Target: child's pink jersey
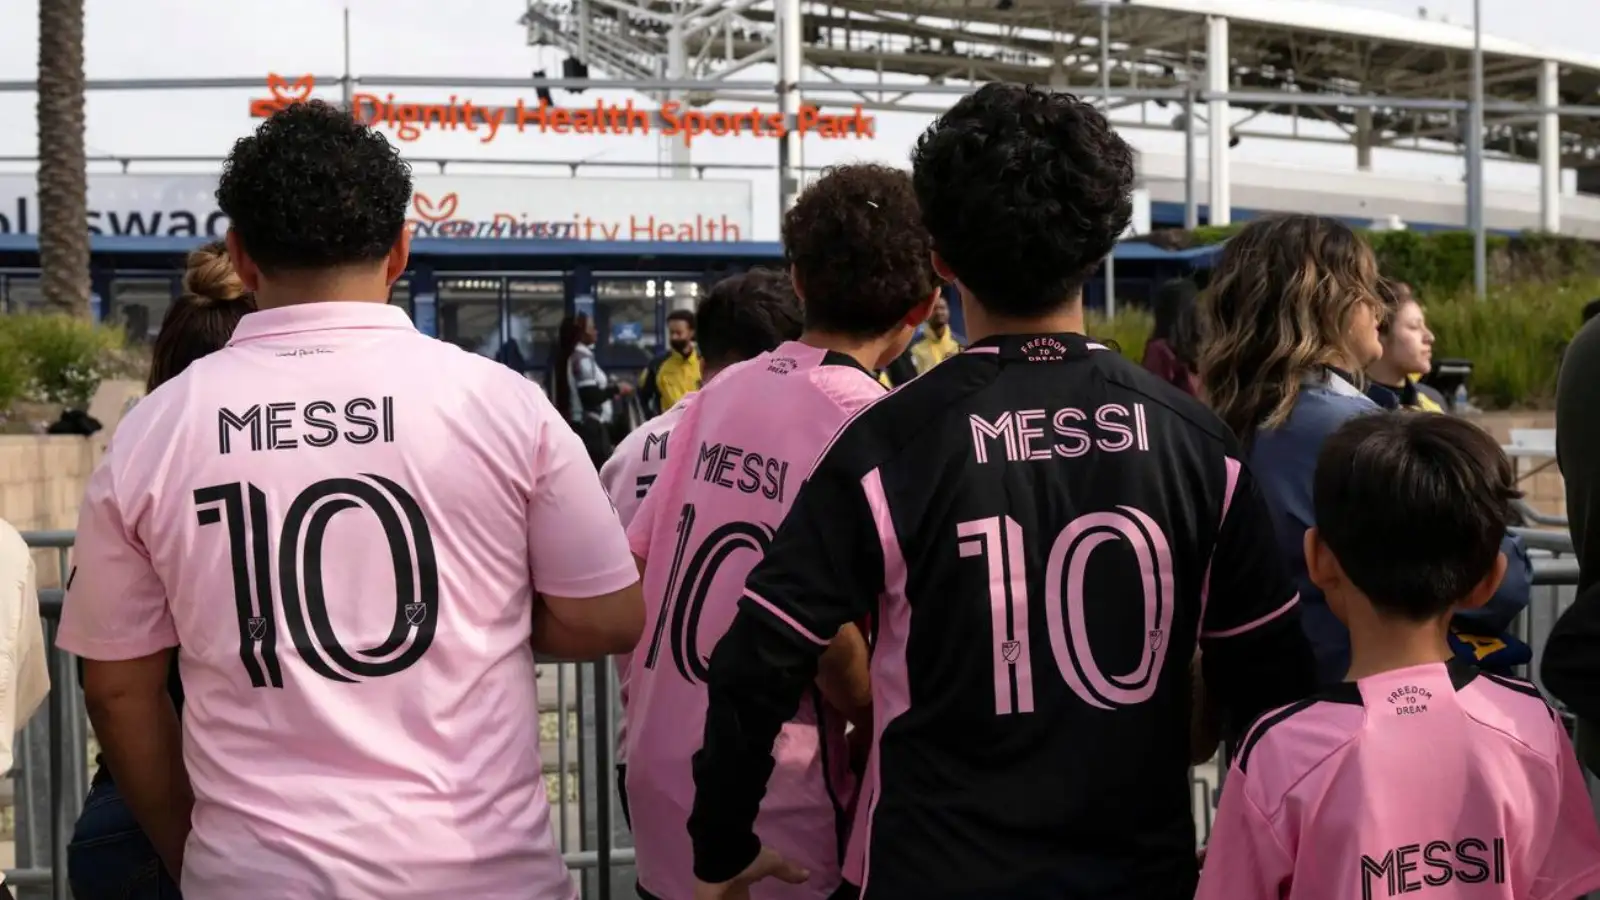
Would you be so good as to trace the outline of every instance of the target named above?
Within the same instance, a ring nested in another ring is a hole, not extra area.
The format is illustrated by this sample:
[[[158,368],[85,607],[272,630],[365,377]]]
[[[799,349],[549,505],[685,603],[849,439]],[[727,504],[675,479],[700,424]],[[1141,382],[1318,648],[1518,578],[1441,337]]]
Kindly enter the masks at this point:
[[[710,653],[733,620],[745,582],[817,459],[850,416],[886,392],[874,377],[848,357],[790,341],[771,352],[732,367],[707,384],[670,436],[667,463],[628,530],[634,554],[645,560],[646,627],[632,664],[627,713],[627,787],[635,837],[639,886],[653,896],[675,900],[693,895],[693,853],[686,825],[695,797],[690,757],[701,745],[707,701],[705,679]],[[767,879],[751,889],[754,900],[826,898],[838,886],[855,786],[848,767],[844,718],[813,689],[774,744],[775,766],[755,829],[763,841],[812,872],[808,883],[798,887]]]
[[[694,392],[687,395],[666,411],[644,423],[624,437],[600,471],[600,477],[624,528],[628,527],[665,464],[668,437],[698,393]],[[633,656],[631,652],[614,656],[624,714],[630,699],[628,686]],[[626,714],[619,722],[617,764],[626,764]]]
[[[366,900],[453,897],[566,899],[577,896],[552,834],[541,766],[530,622],[536,592],[577,599],[621,591],[637,579],[626,541],[580,441],[534,385],[506,367],[421,335],[398,307],[366,303],[314,303],[249,314],[228,345],[139,402],[117,430],[109,454],[92,477],[80,515],[75,567],[59,637],[60,647],[90,659],[123,661],[177,646],[185,692],[184,757],[197,799],[181,885],[188,900]]]
[[[1407,668],[1368,678],[1266,715],[1249,733],[1231,769],[1203,868],[1197,900],[1372,900],[1407,895],[1468,900],[1570,900],[1600,887],[1600,830],[1565,730],[1532,684],[1483,673],[1467,664],[1451,662]]]

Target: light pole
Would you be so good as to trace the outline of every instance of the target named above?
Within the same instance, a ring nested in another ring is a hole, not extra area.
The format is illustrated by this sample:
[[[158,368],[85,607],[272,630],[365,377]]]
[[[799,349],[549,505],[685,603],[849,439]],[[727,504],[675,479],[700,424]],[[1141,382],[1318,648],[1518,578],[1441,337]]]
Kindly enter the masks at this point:
[[[1100,0],[1100,64],[1102,99],[1103,111],[1109,121],[1111,111],[1111,86],[1109,45],[1110,41],[1110,0]],[[1114,256],[1116,244],[1114,242],[1111,254],[1106,257],[1104,265],[1105,275],[1105,310],[1108,319],[1114,318],[1116,310],[1115,271]]]
[[[1474,0],[1473,8],[1474,36],[1467,148],[1468,176],[1468,223],[1473,235],[1474,269],[1474,288],[1476,299],[1483,300],[1487,295],[1484,160],[1484,85],[1481,17],[1482,0]]]

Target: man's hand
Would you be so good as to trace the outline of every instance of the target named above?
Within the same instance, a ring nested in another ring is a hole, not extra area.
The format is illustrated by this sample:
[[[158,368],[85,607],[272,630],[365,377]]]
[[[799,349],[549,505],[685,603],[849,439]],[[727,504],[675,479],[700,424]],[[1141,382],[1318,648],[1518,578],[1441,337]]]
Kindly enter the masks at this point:
[[[776,851],[763,846],[758,855],[745,870],[730,880],[717,884],[709,884],[696,880],[694,891],[694,900],[750,900],[750,885],[770,877],[775,877],[784,882],[792,884],[802,884],[808,880],[809,872],[779,855]]]

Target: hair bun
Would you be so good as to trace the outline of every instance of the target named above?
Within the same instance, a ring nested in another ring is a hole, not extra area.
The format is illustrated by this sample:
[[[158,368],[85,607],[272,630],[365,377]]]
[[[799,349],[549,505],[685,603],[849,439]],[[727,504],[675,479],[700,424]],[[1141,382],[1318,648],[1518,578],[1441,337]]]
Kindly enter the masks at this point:
[[[204,306],[214,303],[231,303],[247,297],[249,293],[231,264],[225,245],[220,242],[213,242],[189,253],[183,285],[184,290],[196,305]]]

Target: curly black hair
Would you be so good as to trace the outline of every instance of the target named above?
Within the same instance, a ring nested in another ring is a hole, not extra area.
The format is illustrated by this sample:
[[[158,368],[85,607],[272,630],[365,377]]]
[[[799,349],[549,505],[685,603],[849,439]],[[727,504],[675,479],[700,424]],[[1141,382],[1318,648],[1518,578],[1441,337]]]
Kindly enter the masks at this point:
[[[855,164],[831,167],[802,193],[794,207],[784,215],[781,238],[804,304],[806,327],[860,337],[873,337],[890,331],[920,303],[931,298],[937,283],[931,260],[931,240],[922,225],[910,177],[903,171],[877,164]]]
[[[709,366],[723,366],[752,358],[800,335],[803,324],[803,311],[788,274],[765,268],[754,268],[747,272],[727,277],[716,283],[698,305],[696,338],[701,355]]]
[[[324,268],[383,259],[401,236],[412,191],[411,169],[387,139],[339,108],[314,100],[287,106],[235,144],[224,165],[215,198],[245,250],[263,271]]]
[[[1013,317],[1039,316],[1075,299],[1087,279],[1128,227],[1132,216],[1133,152],[1099,111],[1070,93],[1047,92],[1028,86],[991,83],[966,96],[925,131],[913,149],[913,179],[924,222],[944,263],[985,308]]]

